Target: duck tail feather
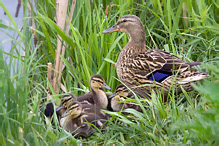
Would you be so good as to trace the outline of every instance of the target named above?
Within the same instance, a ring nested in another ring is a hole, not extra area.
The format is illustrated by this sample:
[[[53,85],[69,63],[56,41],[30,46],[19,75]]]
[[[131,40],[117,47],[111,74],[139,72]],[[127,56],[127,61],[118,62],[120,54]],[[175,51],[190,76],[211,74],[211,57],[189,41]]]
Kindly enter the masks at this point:
[[[201,65],[203,63],[199,62],[189,62],[191,63],[187,63],[190,67],[197,66],[197,65]]]
[[[184,84],[196,81],[201,80],[205,78],[208,78],[210,76],[208,75],[204,72],[203,72],[201,73],[200,73],[194,76],[192,76],[185,78],[177,83],[182,84]]]

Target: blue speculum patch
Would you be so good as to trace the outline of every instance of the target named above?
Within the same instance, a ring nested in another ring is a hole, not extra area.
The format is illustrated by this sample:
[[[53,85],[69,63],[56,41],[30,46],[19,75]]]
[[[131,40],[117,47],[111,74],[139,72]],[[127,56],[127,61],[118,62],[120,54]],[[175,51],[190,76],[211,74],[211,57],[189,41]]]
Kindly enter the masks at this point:
[[[153,74],[149,75],[148,80],[156,81],[157,82],[161,82],[168,77],[172,75],[172,73],[170,72],[166,72],[158,70],[159,71],[155,71]]]

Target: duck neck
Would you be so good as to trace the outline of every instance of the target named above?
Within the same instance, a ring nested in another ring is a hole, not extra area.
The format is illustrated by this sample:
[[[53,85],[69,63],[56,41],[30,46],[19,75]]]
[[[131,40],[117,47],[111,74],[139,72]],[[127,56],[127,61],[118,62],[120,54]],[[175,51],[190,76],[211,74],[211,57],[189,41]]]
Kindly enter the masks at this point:
[[[129,43],[136,46],[137,45],[144,46],[146,45],[145,40],[145,32],[143,26],[141,27],[143,28],[134,28],[131,30],[127,32],[130,38],[129,41]]]
[[[95,99],[93,100],[95,100],[95,104],[101,108],[106,109],[108,104],[108,99],[104,91],[98,88],[93,89],[91,90],[93,91],[95,95]]]

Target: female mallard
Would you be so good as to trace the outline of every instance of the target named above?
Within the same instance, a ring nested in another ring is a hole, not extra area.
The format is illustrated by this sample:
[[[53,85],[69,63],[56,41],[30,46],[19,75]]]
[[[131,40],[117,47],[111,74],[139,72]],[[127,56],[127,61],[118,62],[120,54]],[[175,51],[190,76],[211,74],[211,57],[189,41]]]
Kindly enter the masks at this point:
[[[80,96],[76,98],[75,99],[73,95],[66,95],[70,97],[68,98],[64,98],[61,103],[59,107],[58,106],[57,111],[62,110],[60,109],[66,110],[66,105],[63,104],[66,104],[72,100],[77,100],[79,102],[83,102],[85,103],[94,105],[99,107],[103,109],[106,109],[108,104],[108,99],[106,94],[103,89],[104,88],[111,90],[111,88],[107,85],[102,77],[103,76],[97,75],[93,75],[90,80],[90,84],[91,90],[90,92],[84,95]]]
[[[80,136],[84,137],[88,137],[93,133],[95,128],[91,125],[95,125],[98,128],[103,128],[105,125],[106,121],[108,118],[108,116],[104,116],[106,115],[100,112],[98,112],[98,113],[91,110],[88,112],[84,111],[82,106],[80,102],[74,101],[70,102],[69,103],[67,109],[62,115],[62,117],[60,121],[60,126],[64,128],[66,130],[70,132],[77,137]],[[86,109],[94,109],[93,105],[86,105]],[[90,124],[87,123],[92,123]],[[100,109],[98,110],[100,111]]]
[[[182,60],[176,56],[158,49],[153,49],[147,50],[145,42],[145,31],[141,21],[137,16],[133,15],[125,15],[118,20],[117,23],[110,28],[103,31],[103,33],[107,33],[116,32],[120,31],[128,34],[130,39],[119,55],[117,60],[116,65],[117,74],[120,80],[125,84],[130,87],[135,86],[141,84],[153,84],[155,83],[164,87],[168,90],[171,85],[172,81],[175,80],[174,84],[178,89],[181,84],[185,89],[187,91],[194,89],[188,84],[191,82],[203,79],[207,77],[206,73],[201,73],[196,70],[191,70],[191,67],[202,64],[199,62],[194,62],[188,63]],[[178,91],[181,92],[181,90]]]

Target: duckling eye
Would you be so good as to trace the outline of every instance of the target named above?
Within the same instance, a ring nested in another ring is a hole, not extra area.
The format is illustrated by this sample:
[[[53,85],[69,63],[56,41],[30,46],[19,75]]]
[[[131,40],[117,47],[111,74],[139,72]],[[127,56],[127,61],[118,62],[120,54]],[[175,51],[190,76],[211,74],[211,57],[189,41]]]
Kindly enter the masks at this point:
[[[127,22],[127,20],[125,19],[121,22]]]
[[[100,80],[97,80],[97,82],[102,83]]]

